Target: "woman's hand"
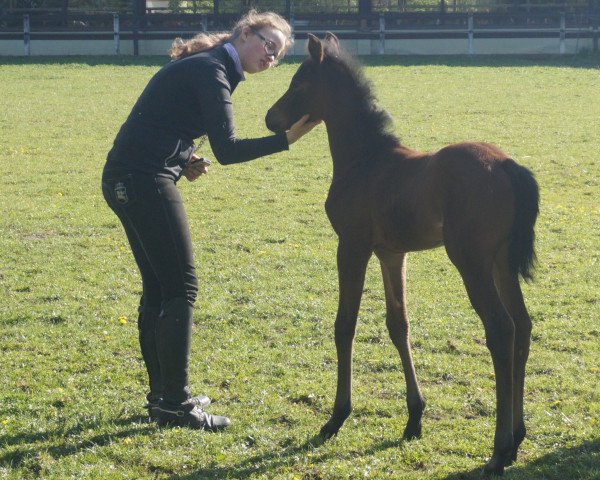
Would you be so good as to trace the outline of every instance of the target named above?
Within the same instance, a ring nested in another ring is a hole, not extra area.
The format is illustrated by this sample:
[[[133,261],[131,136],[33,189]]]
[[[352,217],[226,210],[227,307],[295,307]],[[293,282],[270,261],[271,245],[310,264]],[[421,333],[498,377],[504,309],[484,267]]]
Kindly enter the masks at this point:
[[[186,177],[187,180],[191,182],[196,180],[200,176],[204,174],[208,173],[208,164],[200,157],[193,153],[190,161],[187,165],[182,171],[182,175]]]
[[[310,115],[306,114],[290,127],[286,134],[288,145],[292,144],[307,133],[311,131],[315,126],[321,123],[321,120],[314,122],[308,122],[309,116]]]

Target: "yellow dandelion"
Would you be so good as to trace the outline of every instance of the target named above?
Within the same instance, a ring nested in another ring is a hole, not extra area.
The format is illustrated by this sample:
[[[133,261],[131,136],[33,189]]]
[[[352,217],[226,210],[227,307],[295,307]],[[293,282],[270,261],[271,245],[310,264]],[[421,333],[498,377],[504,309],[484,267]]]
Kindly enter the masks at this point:
[[[130,445],[132,443],[132,439],[128,437],[124,439],[123,442],[126,445]]]
[[[62,198],[63,194],[62,192],[58,192],[57,194],[60,198],[61,196]]]
[[[118,319],[119,324],[124,325],[126,324],[128,319],[127,318],[126,316],[120,316]]]
[[[590,368],[590,370],[592,373],[596,373],[598,370],[599,369],[595,367],[591,367],[593,368]]]

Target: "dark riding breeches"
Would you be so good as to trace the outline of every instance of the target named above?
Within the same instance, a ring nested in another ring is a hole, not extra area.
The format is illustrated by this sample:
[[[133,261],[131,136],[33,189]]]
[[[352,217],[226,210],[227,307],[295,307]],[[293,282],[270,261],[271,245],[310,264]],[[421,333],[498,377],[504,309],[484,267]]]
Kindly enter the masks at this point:
[[[105,169],[102,180],[102,188],[105,199],[122,223],[142,278],[143,292],[140,303],[138,322],[141,351],[149,375],[150,391],[148,398],[163,398],[174,405],[189,399],[188,375],[193,305],[198,291],[191,240],[185,210],[174,180],[170,178],[133,172]]]

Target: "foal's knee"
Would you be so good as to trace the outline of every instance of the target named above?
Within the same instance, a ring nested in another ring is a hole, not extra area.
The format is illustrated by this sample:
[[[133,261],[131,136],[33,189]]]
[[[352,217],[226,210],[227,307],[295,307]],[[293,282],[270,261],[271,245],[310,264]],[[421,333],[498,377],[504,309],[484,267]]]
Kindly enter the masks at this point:
[[[386,319],[386,325],[390,338],[396,347],[398,348],[405,344],[409,337],[410,331],[410,327],[408,321],[404,319],[399,319],[388,316]]]
[[[349,322],[342,319],[337,319],[335,323],[334,330],[335,339],[336,343],[350,340],[351,342],[354,338],[356,329],[356,322]]]
[[[532,323],[530,318],[527,316],[523,318],[522,317],[519,321],[515,321],[515,334],[517,340],[523,340],[528,342],[531,336],[532,330]]]

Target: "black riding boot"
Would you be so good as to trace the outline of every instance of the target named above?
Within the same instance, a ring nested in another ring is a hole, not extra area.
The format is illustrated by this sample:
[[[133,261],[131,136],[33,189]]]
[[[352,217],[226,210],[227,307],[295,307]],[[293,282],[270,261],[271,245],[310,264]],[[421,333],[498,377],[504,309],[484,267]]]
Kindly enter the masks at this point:
[[[139,309],[138,322],[139,341],[142,355],[148,375],[150,391],[147,396],[148,403],[157,402],[163,395],[163,384],[161,375],[159,358],[157,350],[156,335],[156,329],[160,312],[160,305],[155,306],[150,304],[142,298]]]
[[[188,377],[192,322],[192,312],[193,308],[184,297],[176,297],[163,302],[156,329],[156,344],[163,386],[162,392],[163,396],[163,401],[170,405],[176,406],[181,404],[191,397],[188,385]]]
[[[207,397],[191,397],[188,385],[188,375],[192,322],[192,305],[182,296],[163,302],[163,308],[160,315],[156,331],[156,336],[163,386],[163,397],[154,411],[160,426],[172,425],[212,431],[220,430],[230,425],[230,420],[226,417],[208,414],[202,409],[203,405],[208,403]]]

